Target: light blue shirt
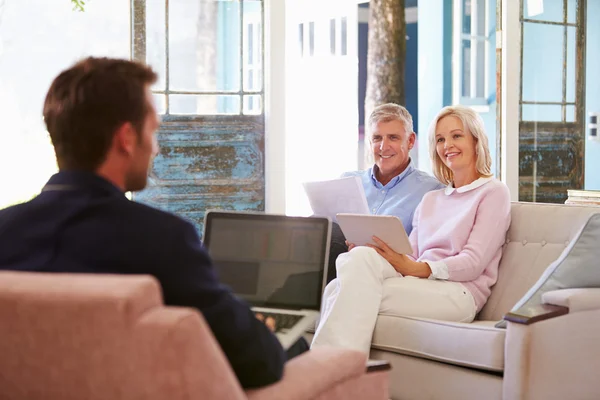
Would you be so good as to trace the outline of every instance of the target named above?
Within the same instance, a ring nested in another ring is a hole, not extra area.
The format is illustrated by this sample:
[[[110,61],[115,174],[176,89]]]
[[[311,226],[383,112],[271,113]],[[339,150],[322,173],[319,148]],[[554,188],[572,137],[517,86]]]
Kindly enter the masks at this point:
[[[376,178],[373,168],[377,168],[375,165],[367,170],[350,172],[343,173],[342,177],[357,176],[361,178],[370,212],[374,215],[393,215],[400,218],[408,235],[411,233],[414,212],[424,195],[431,190],[441,189],[445,187],[436,179],[430,175],[415,168],[411,159],[407,168],[384,186]]]

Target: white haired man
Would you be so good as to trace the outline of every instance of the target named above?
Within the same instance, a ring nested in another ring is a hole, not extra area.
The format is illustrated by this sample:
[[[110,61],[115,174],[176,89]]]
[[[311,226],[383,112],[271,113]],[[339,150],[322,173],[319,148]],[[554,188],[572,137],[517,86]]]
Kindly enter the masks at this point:
[[[361,179],[371,214],[378,215],[394,215],[401,219],[408,236],[411,232],[414,212],[424,195],[429,191],[439,189],[444,187],[437,179],[426,173],[415,168],[410,156],[410,150],[414,147],[416,140],[416,135],[413,131],[413,123],[412,116],[405,107],[393,103],[381,104],[373,110],[367,121],[367,130],[370,153],[374,163],[370,169],[344,173],[341,177],[357,176]],[[333,280],[336,276],[335,262],[339,254],[349,251],[344,235],[337,224],[333,225],[327,282]]]

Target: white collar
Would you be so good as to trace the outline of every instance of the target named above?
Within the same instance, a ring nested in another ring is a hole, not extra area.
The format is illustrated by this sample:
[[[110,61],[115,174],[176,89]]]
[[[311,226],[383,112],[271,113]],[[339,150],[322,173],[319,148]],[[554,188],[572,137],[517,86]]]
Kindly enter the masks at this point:
[[[492,180],[494,177],[481,177],[469,184],[458,188],[454,188],[452,182],[450,182],[443,192],[447,195],[451,194],[455,191],[458,193],[463,193],[477,188]]]

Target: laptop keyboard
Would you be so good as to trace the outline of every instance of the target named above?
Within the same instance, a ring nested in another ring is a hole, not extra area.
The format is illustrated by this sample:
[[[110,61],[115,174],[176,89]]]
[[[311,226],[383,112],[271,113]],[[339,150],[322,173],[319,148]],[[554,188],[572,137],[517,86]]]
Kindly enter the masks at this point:
[[[275,320],[276,332],[280,332],[288,330],[292,328],[298,321],[304,317],[304,315],[292,314],[273,313],[263,312],[259,312],[266,318],[270,317]]]

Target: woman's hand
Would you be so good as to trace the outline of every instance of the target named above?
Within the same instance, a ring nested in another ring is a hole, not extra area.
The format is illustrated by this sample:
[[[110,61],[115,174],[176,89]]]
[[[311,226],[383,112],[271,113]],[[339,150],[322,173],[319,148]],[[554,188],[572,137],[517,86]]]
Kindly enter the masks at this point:
[[[428,278],[431,274],[431,269],[427,263],[414,261],[409,257],[403,254],[400,254],[392,250],[387,244],[377,237],[373,235],[373,239],[377,245],[367,244],[367,246],[374,249],[393,266],[395,270],[404,276],[413,276],[421,278]]]
[[[352,250],[355,246],[356,248],[355,244],[351,243],[349,243],[346,239],[345,243],[347,246],[348,247],[348,251]]]

